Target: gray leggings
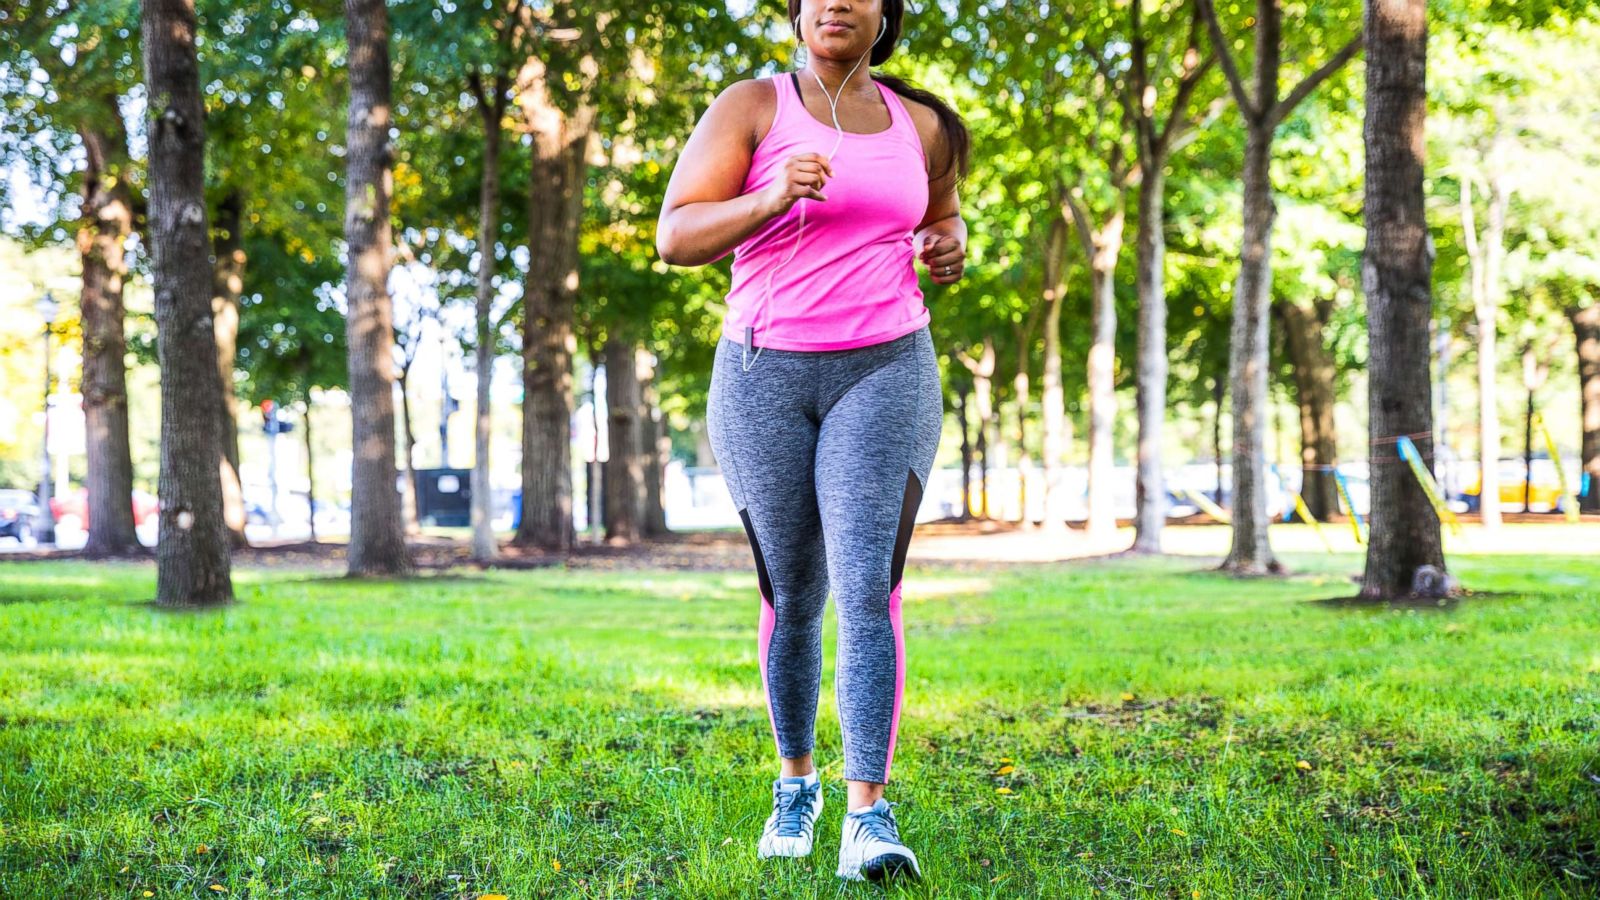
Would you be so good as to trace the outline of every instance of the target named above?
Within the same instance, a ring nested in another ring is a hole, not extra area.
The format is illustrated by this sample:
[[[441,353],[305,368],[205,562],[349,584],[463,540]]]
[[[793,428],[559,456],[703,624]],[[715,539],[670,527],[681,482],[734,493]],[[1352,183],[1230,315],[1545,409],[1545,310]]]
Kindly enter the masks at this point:
[[[710,388],[708,427],[711,444],[753,549],[761,596],[758,654],[779,756],[793,758],[812,753],[820,682],[823,609],[831,585],[838,616],[836,686],[847,780],[888,783],[903,693],[905,657],[900,608],[901,576],[918,506],[932,468],[942,428],[943,396],[932,339],[926,326],[898,339],[866,347],[832,351],[763,350],[747,373],[741,365],[741,345],[724,337],[719,339]]]

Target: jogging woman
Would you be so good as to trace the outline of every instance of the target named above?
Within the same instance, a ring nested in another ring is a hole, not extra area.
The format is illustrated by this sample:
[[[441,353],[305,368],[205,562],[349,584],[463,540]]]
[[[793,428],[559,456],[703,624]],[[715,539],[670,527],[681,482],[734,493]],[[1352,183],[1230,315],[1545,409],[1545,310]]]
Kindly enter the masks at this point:
[[[820,680],[823,608],[831,585],[839,618],[836,685],[848,796],[837,874],[850,880],[921,874],[883,796],[892,761],[906,675],[899,585],[915,516],[938,446],[943,417],[942,388],[915,265],[919,258],[937,285],[962,279],[967,235],[956,190],[967,164],[968,134],[959,117],[937,97],[870,70],[890,58],[903,30],[904,0],[788,0],[789,19],[807,51],[803,70],[733,84],[710,106],[685,147],[667,189],[656,242],[664,262],[699,267],[734,253],[731,290],[713,367],[708,415],[711,444],[752,546],[761,596],[758,654],[780,765],[770,816],[757,846],[760,857],[809,855],[823,799],[812,756]]]

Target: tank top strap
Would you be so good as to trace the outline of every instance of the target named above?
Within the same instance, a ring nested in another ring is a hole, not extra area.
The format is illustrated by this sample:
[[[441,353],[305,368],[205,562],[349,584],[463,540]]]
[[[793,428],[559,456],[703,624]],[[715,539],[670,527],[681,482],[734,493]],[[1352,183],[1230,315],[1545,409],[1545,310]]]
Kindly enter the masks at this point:
[[[922,139],[909,110],[903,99],[891,88],[875,79],[874,81],[890,110],[892,120],[891,129],[913,145],[926,166],[926,151],[922,143]]]

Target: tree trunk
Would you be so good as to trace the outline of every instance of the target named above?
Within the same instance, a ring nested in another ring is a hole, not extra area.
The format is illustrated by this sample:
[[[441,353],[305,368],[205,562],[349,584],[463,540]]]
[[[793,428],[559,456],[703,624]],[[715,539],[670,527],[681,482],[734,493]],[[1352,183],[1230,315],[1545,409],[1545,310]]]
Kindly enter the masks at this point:
[[[1582,427],[1581,468],[1587,476],[1588,486],[1581,507],[1584,512],[1600,512],[1600,302],[1587,307],[1569,309],[1568,314],[1573,325],[1577,352],[1581,401],[1580,416]]]
[[[608,456],[602,476],[606,539],[608,543],[635,543],[641,539],[644,504],[644,480],[643,441],[640,414],[642,402],[635,344],[614,332],[608,337],[603,351],[607,373],[608,441]]]
[[[1365,213],[1368,236],[1363,262],[1363,288],[1368,302],[1370,436],[1372,443],[1370,535],[1361,597],[1376,600],[1406,597],[1416,588],[1429,595],[1449,593],[1438,513],[1408,467],[1399,460],[1394,441],[1397,436],[1411,435],[1425,462],[1432,460],[1431,379],[1428,337],[1434,252],[1424,206],[1427,29],[1425,0],[1366,0],[1365,31],[1368,48],[1364,134],[1366,157]]]
[[[1509,198],[1503,175],[1491,175],[1487,222],[1481,236],[1476,226],[1470,177],[1462,177],[1460,193],[1464,242],[1468,258],[1477,337],[1477,367],[1479,396],[1479,454],[1480,476],[1479,507],[1482,524],[1491,529],[1498,527],[1503,520],[1499,486],[1499,462],[1501,443],[1497,385],[1498,365],[1497,333],[1499,312],[1503,291],[1500,274],[1504,257],[1505,216]],[[1493,139],[1497,157],[1503,144],[1503,138],[1497,134]]]
[[[1026,422],[1031,392],[1029,375],[1030,335],[1028,327],[1018,322],[1015,326],[1018,351],[1016,373],[1014,377],[1014,397],[1016,408],[1016,428],[1019,514],[1017,522],[1027,528],[1033,524],[1029,511],[1029,497],[1028,486],[1032,471],[1032,462],[1027,450],[1027,433]]]
[[[1115,344],[1117,317],[1114,276],[1116,263],[1122,251],[1125,213],[1120,199],[1119,205],[1106,224],[1094,237],[1091,262],[1092,308],[1091,320],[1092,340],[1088,358],[1089,432],[1088,493],[1087,529],[1092,536],[1105,536],[1115,531],[1115,467],[1113,433],[1116,410],[1115,383]]]
[[[1066,221],[1057,215],[1051,224],[1044,257],[1044,349],[1041,389],[1043,427],[1041,453],[1044,478],[1044,525],[1048,528],[1065,529],[1065,492],[1061,482],[1069,437],[1062,380],[1061,315],[1066,286],[1065,279]]]
[[[348,572],[353,575],[405,573],[411,569],[401,518],[400,499],[396,487],[394,401],[393,312],[387,284],[391,263],[391,85],[387,8],[382,0],[345,0],[350,96],[348,123],[345,236],[348,249],[347,316],[348,367],[353,416],[354,465]]]
[[[968,414],[970,387],[966,380],[962,378],[957,389],[957,415],[960,432],[961,478],[962,488],[961,519],[965,521],[973,518],[974,511],[972,501],[971,477],[973,450],[970,438],[970,426]]]
[[[318,542],[317,528],[315,519],[316,515],[315,471],[312,432],[312,411],[309,384],[306,388],[307,394],[302,417],[307,468],[307,490],[309,539],[312,544]]]
[[[220,473],[224,500],[224,516],[234,548],[248,547],[245,531],[246,515],[239,472],[240,458],[238,436],[238,403],[233,381],[237,352],[239,306],[245,257],[242,245],[242,197],[236,188],[230,191],[219,204],[217,220],[213,224],[213,286],[212,303],[221,393],[219,416],[223,445]]]
[[[399,370],[397,384],[401,407],[401,422],[404,478],[400,483],[400,502],[403,533],[407,535],[416,535],[420,533],[419,497],[420,483],[415,465],[415,437],[411,407],[409,401],[409,376],[412,360],[408,358]]]
[[[126,274],[125,242],[132,230],[132,200],[125,176],[130,163],[115,95],[108,95],[106,127],[85,127],[80,131],[88,160],[84,178],[83,224],[77,237],[82,266],[81,312],[83,335],[82,389],[87,445],[88,538],[83,553],[88,559],[142,553],[132,509],[132,472],[126,380],[123,288]]]
[[[525,68],[521,90],[525,121],[534,123],[529,235],[531,259],[525,287],[524,357],[523,510],[516,543],[556,552],[570,551],[574,540],[570,421],[574,410],[572,365],[576,342],[573,325],[578,282],[578,242],[582,213],[587,151],[591,137],[595,109],[585,101],[569,114],[550,101],[541,63],[534,58]]]
[[[1302,496],[1310,513],[1321,522],[1339,511],[1337,484],[1330,467],[1338,464],[1334,416],[1336,367],[1333,355],[1325,344],[1324,331],[1331,314],[1332,304],[1330,300],[1317,300],[1309,304],[1286,300],[1271,307],[1280,315],[1286,338],[1285,345],[1293,368],[1301,428]]]
[[[476,338],[475,355],[476,378],[474,463],[471,478],[471,553],[473,559],[482,562],[494,559],[499,553],[492,523],[491,440],[491,388],[495,353],[492,314],[498,222],[500,179],[501,122],[505,103],[504,77],[496,77],[492,84],[492,97],[482,90],[480,80],[474,80],[483,128],[484,149],[483,172],[480,188],[479,229],[479,253],[475,305]]]
[[[1224,380],[1218,376],[1211,379],[1213,393],[1214,411],[1212,422],[1212,438],[1214,458],[1216,491],[1213,499],[1219,506],[1223,505],[1224,495],[1224,459],[1222,435],[1222,419],[1225,394]]]
[[[664,415],[660,407],[657,383],[659,374],[658,359],[641,345],[638,349],[642,406],[640,410],[641,433],[644,474],[644,507],[643,530],[646,537],[663,537],[671,533],[667,526],[663,495],[665,471],[670,460],[670,440]]]
[[[159,491],[161,504],[157,558],[157,603],[167,606],[210,606],[232,602],[231,565],[218,468],[222,451],[216,411],[220,402],[216,346],[209,299],[208,238],[204,192],[205,130],[195,45],[196,19],[192,0],[144,0],[141,14],[143,58],[151,117],[149,125],[149,232],[161,379],[161,457]]]
[[[1163,271],[1165,252],[1164,223],[1164,159],[1143,153],[1136,250],[1137,263],[1136,282],[1139,301],[1138,340],[1138,411],[1139,433],[1137,454],[1136,535],[1132,551],[1140,553],[1159,553],[1167,506],[1162,461],[1162,438],[1166,401],[1166,384],[1169,366],[1166,345],[1167,310]]]
[[[1272,277],[1271,258],[1271,233],[1275,210],[1270,181],[1271,130],[1252,125],[1247,136],[1243,174],[1244,209],[1241,265],[1234,295],[1230,350],[1230,392],[1233,404],[1233,437],[1232,546],[1223,568],[1239,574],[1262,574],[1279,569],[1269,543],[1266,484],[1265,421],[1269,402],[1268,387],[1269,352],[1268,333]]]
[[[977,444],[976,449],[979,467],[979,491],[978,514],[980,518],[987,519],[991,518],[989,495],[989,434],[994,425],[996,406],[994,399],[994,375],[996,368],[997,358],[992,338],[985,338],[981,356],[975,361],[969,358],[967,362],[973,376],[974,398],[977,416]]]

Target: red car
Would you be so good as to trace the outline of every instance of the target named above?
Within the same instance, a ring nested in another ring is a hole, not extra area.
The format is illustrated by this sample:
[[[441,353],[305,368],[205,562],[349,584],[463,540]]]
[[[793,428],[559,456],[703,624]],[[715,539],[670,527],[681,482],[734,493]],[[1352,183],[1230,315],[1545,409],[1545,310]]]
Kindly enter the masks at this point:
[[[52,496],[50,503],[53,518],[58,523],[66,516],[75,516],[84,530],[90,529],[86,489],[80,488],[66,496]],[[135,489],[131,496],[135,527],[142,527],[149,518],[159,511],[159,502],[156,497],[146,492]]]

